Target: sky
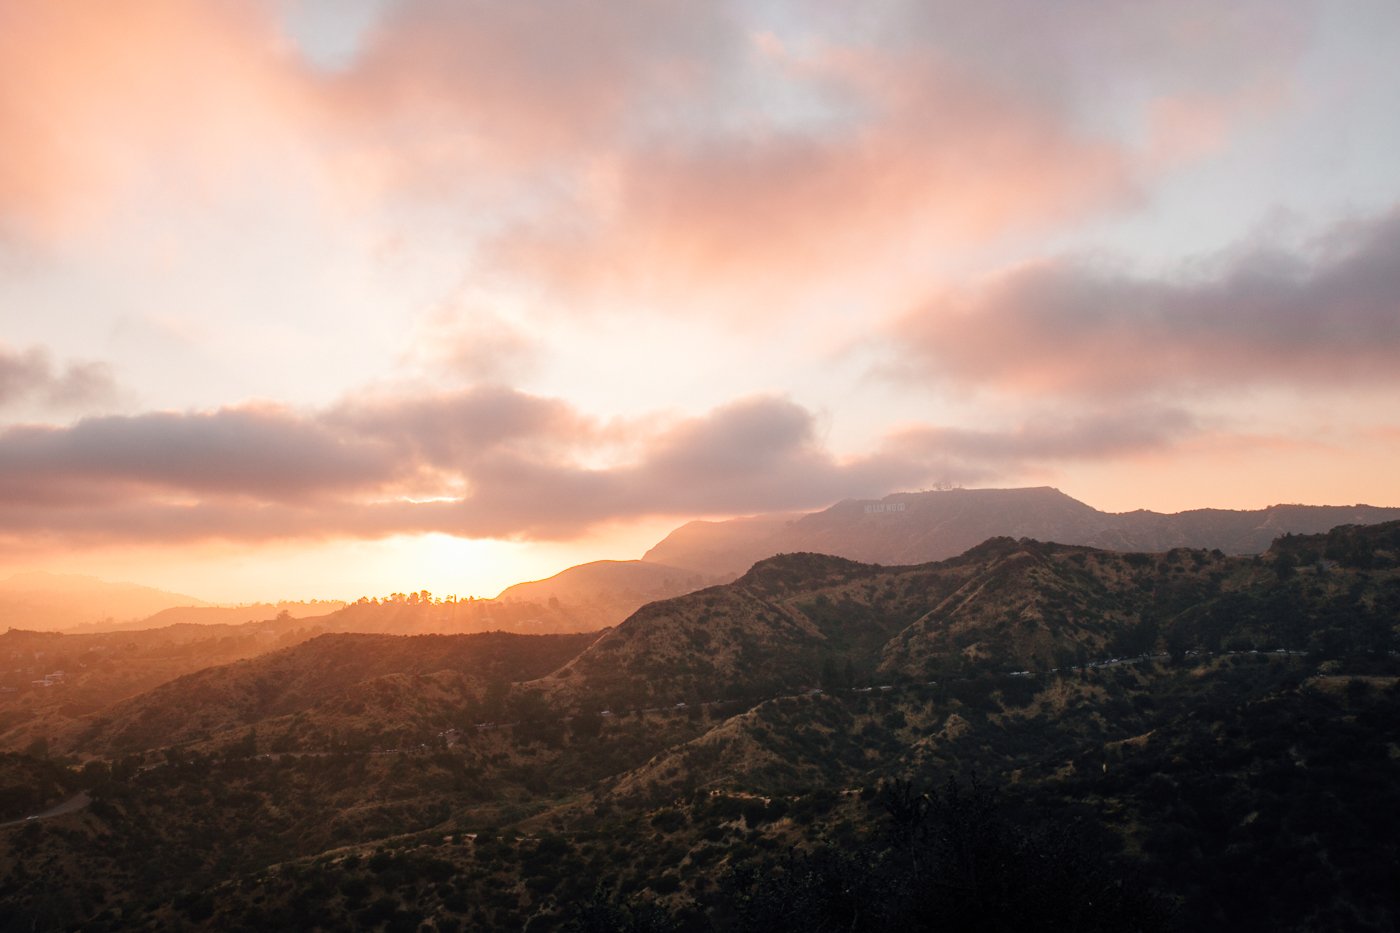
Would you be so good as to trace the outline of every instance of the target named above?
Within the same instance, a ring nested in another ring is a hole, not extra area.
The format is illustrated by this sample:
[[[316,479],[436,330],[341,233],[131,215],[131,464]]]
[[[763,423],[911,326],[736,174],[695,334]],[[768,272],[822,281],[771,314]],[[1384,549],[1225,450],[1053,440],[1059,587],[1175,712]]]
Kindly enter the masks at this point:
[[[1262,507],[1279,502],[1400,504],[1400,14],[1394,0],[1075,0],[712,2],[645,0],[0,0],[0,570],[93,573],[222,601],[374,596],[409,589],[478,597],[591,559],[635,559],[676,525],[930,488],[1050,485],[1105,511]]]

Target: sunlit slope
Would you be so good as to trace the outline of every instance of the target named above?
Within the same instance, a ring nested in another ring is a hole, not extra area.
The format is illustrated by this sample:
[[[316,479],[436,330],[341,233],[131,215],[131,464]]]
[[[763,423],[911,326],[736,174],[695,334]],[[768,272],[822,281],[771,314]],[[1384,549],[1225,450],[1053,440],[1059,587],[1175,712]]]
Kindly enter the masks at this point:
[[[577,655],[596,635],[524,636],[498,632],[472,635],[407,637],[345,634],[325,635],[288,649],[186,675],[139,696],[69,723],[56,737],[56,747],[92,756],[202,741],[228,730],[255,726],[260,722],[313,709],[317,704],[346,696],[359,684],[389,675],[428,675],[446,671],[464,676],[477,688],[493,681],[511,682],[537,679]]]
[[[602,560],[574,566],[545,579],[516,584],[505,589],[497,596],[497,600],[528,600],[545,604],[551,598],[572,602],[596,599],[601,595],[604,599],[630,592],[634,594],[673,594],[705,582],[693,571],[640,560],[621,561]]]

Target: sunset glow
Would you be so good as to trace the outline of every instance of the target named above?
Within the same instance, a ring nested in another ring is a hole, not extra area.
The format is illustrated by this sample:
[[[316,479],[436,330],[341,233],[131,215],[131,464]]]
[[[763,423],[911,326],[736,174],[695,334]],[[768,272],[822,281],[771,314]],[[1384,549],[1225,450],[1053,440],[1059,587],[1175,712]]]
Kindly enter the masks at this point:
[[[44,570],[134,581],[219,602],[358,597],[402,590],[480,596],[593,559],[633,559],[685,520],[824,508],[838,501],[934,487],[1051,485],[1101,510],[1255,508],[1277,503],[1400,505],[1400,68],[1400,7],[1378,2],[926,3],[331,0],[0,1],[0,572]]]

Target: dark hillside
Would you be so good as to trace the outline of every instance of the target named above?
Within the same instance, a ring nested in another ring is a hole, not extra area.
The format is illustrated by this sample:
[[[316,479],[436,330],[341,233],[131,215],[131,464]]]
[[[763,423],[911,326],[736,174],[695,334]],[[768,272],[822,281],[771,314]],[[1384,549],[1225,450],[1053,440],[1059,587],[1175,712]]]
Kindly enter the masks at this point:
[[[625,709],[632,707],[716,699],[721,697],[793,690],[806,683],[821,636],[814,625],[799,614],[779,607],[750,591],[740,582],[645,606],[597,642],[559,674],[573,695],[597,697],[604,705]]]
[[[1317,651],[1330,656],[1345,647],[1384,653],[1400,602],[1395,524],[1341,527],[1325,535],[1283,537],[1267,554],[1252,558],[1181,548],[1158,554],[1109,552],[1024,539],[995,538],[943,562],[907,567],[866,565],[824,555],[788,554],[762,561],[732,584],[646,607],[590,649],[573,665],[595,691],[630,690],[636,695],[677,702],[689,695],[764,694],[856,678],[847,685],[1019,671],[1044,671],[1102,658],[1230,649]]]
[[[1261,556],[1193,549],[1124,553],[998,537],[942,562],[890,567],[801,552],[763,560],[736,582],[645,606],[605,636],[323,636],[290,649],[201,672],[90,716],[47,749],[94,760],[16,756],[5,778],[35,801],[86,787],[92,807],[0,831],[0,926],[106,931],[257,930],[660,930],[897,929],[1276,931],[1393,930],[1400,915],[1397,834],[1400,704],[1400,522],[1281,537]]]

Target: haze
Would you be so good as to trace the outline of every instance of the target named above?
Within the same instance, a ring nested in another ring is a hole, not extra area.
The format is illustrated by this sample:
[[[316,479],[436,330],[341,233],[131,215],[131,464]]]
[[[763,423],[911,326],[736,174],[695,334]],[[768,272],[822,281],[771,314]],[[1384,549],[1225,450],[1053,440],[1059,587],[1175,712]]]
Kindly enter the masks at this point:
[[[1052,486],[1100,510],[1258,509],[1276,503],[1400,505],[1395,466],[1400,449],[1400,70],[1400,8],[1388,2],[909,3],[435,2],[348,0],[86,3],[0,1],[0,573],[87,573],[223,602],[372,596],[402,590],[480,596],[590,560],[636,558],[686,520],[825,508],[840,500],[941,487]]]

